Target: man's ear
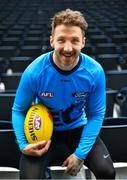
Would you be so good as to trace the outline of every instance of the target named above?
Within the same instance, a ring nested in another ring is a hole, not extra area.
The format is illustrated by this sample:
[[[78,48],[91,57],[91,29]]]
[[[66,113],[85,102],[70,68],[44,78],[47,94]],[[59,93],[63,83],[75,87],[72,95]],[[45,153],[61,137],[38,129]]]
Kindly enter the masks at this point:
[[[52,48],[54,48],[53,41],[53,36],[50,36],[50,44]]]
[[[82,48],[86,47],[85,46],[86,38],[84,37],[83,39]]]

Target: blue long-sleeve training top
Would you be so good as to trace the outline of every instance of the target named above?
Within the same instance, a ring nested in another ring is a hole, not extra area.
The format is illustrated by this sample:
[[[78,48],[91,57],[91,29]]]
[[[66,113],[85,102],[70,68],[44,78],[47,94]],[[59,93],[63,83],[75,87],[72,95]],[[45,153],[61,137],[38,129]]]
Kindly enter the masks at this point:
[[[70,71],[64,71],[59,69],[54,63],[52,57],[53,52],[49,52],[40,56],[31,63],[26,69],[23,73],[17,90],[15,99],[12,110],[12,120],[14,129],[19,146],[21,150],[28,145],[24,132],[24,120],[27,112],[33,101],[36,99],[36,103],[40,103],[48,107],[53,115],[54,129],[56,131],[62,131],[76,128],[85,125],[82,134],[79,144],[74,153],[78,157],[84,160],[91,149],[101,128],[105,113],[105,102],[106,98],[105,93],[105,75],[103,70],[100,64],[86,54],[80,53],[79,63]],[[86,103],[88,100],[88,116],[86,116]]]

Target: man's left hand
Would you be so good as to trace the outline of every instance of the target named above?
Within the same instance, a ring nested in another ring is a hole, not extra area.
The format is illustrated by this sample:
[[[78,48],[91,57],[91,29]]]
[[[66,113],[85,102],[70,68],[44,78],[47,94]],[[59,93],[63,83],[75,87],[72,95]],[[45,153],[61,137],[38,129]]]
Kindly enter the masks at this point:
[[[73,154],[71,154],[64,162],[62,165],[63,167],[66,166],[67,167],[65,171],[65,173],[73,176],[76,176],[78,172],[79,172],[82,167],[84,163],[84,160],[82,160],[77,157]]]

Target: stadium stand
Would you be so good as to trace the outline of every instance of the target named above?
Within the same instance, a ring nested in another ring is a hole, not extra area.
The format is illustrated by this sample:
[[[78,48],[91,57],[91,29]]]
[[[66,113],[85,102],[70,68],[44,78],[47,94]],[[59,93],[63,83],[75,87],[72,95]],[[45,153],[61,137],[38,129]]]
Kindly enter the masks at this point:
[[[0,166],[11,167],[13,167],[19,169],[19,163],[20,151],[19,151],[17,143],[15,137],[13,130],[12,125],[10,121],[9,122],[7,121],[0,121],[0,128],[1,126],[0,133],[0,148],[1,146],[0,153]],[[6,161],[5,159],[6,157]]]
[[[105,117],[107,118],[122,117],[127,117],[127,110],[126,112],[127,106],[127,87],[124,87],[119,90],[107,90],[106,93],[106,112]]]
[[[7,61],[4,57],[0,57],[0,75],[1,77],[1,73],[5,73],[7,70],[9,66],[9,61]]]
[[[1,125],[2,121],[11,121],[11,109],[16,91],[23,71],[33,60],[41,54],[52,50],[49,43],[50,29],[51,31],[50,20],[54,13],[65,8],[70,8],[81,11],[87,19],[89,25],[88,30],[86,33],[86,46],[82,51],[94,58],[101,64],[105,71],[106,79],[106,95],[107,105],[106,116],[101,133],[101,136],[111,152],[114,162],[119,161],[127,162],[126,156],[127,148],[124,140],[126,135],[127,99],[126,91],[127,83],[127,4],[126,0],[114,0],[110,1],[104,0],[103,1],[97,0],[81,0],[79,1],[75,0],[71,1],[65,0],[60,1],[56,0],[21,0],[23,1],[15,0],[12,1],[8,0],[0,0],[0,144],[1,148],[0,153],[6,155],[6,164],[2,163],[5,156],[0,157],[1,162],[0,166],[14,166],[15,159],[13,155],[11,156],[6,153],[8,146],[13,152],[15,148],[14,134],[12,128],[8,128],[7,124]],[[119,140],[119,148],[116,140]],[[4,146],[2,145],[4,140]]]
[[[25,69],[33,60],[33,58],[32,57],[28,57],[27,55],[27,57],[23,56],[24,57],[20,56],[18,57],[10,57],[9,62],[10,60],[10,63],[8,69],[11,69],[13,71],[11,72],[18,73],[22,73]]]
[[[127,69],[127,54],[122,54],[124,55],[120,57],[119,62],[122,69]]]
[[[120,56],[119,58],[119,54],[114,54],[106,53],[104,54],[98,54],[96,57],[96,61],[98,61],[102,66],[105,71],[112,70],[116,70],[123,67],[120,66],[119,60]]]
[[[117,117],[127,117],[127,87],[122,87],[117,93],[116,95],[115,102],[117,106],[116,105],[117,109]]]
[[[19,163],[21,151],[20,153],[15,137],[14,132],[13,130],[11,121],[2,121],[0,120],[0,153],[0,179],[19,179]]]
[[[119,90],[123,87],[126,87],[127,85],[127,69],[125,69],[120,71],[118,70],[112,70],[106,71],[106,85],[107,89]]]
[[[2,119],[2,121],[10,121],[11,123],[11,113],[12,115],[11,110],[15,96],[15,93],[7,93],[3,92],[3,94],[1,91],[0,96],[0,108],[1,106],[0,111],[0,123]],[[0,128],[1,130],[1,126]]]
[[[115,115],[113,115],[114,111],[115,98],[118,91],[116,90],[107,90],[106,93],[106,112],[105,116],[106,118],[109,117],[107,118],[112,117]]]
[[[110,153],[113,160],[113,162],[127,162],[126,149],[127,151],[127,144],[125,142],[125,138],[127,135],[127,117],[121,117],[117,118],[109,118],[105,120],[104,120],[102,129],[100,133],[100,136],[104,141],[109,150]]]
[[[17,88],[21,77],[22,73],[18,72],[20,73],[10,73],[12,74],[2,73],[1,76],[1,80],[4,84],[5,86],[5,90],[16,91]]]

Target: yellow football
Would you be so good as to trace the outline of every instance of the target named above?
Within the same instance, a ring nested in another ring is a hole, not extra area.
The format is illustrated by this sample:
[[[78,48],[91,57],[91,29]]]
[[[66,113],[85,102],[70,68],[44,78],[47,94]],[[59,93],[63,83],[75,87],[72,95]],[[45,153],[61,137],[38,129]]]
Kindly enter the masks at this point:
[[[27,139],[29,143],[34,143],[38,142],[42,140],[46,140],[47,141],[51,138],[53,131],[53,119],[51,114],[47,107],[41,104],[35,104],[30,107],[26,115],[24,125],[24,131]]]

